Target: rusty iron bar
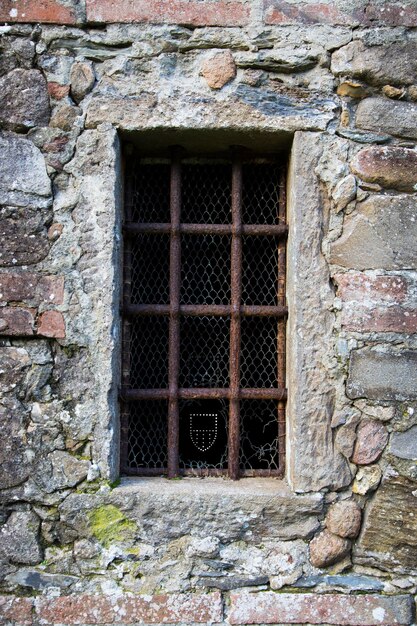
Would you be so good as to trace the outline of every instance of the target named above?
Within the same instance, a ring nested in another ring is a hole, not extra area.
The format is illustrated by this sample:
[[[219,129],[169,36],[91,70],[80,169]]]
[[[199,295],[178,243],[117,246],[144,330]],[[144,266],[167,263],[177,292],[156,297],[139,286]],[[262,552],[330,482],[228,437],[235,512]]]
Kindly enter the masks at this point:
[[[230,388],[178,388],[178,398],[190,400],[195,399],[231,399],[231,393]],[[169,389],[165,388],[161,389],[137,389],[123,388],[121,391],[121,398],[126,401],[145,400],[158,400],[169,399],[170,393]],[[246,388],[240,389],[240,399],[279,400],[285,401],[287,397],[287,392],[285,388],[278,387],[274,388]]]
[[[226,317],[232,314],[232,305],[180,305],[179,310],[180,315],[187,316],[201,316]],[[243,305],[239,308],[241,317],[269,317],[286,318],[288,311],[286,306],[273,306]],[[166,316],[170,314],[170,305],[159,305],[142,304],[138,305],[129,305],[123,308],[123,314],[129,317],[154,316]]]
[[[229,477],[236,481],[239,477],[240,424],[240,401],[239,397],[240,383],[240,353],[241,331],[240,311],[241,303],[242,278],[242,163],[238,150],[234,149],[232,168],[232,199],[231,203],[232,223],[231,262],[231,308],[229,378],[230,382],[229,420],[228,439],[228,463]]]
[[[286,319],[279,319],[277,331],[277,380],[278,386],[284,388],[286,385]],[[278,469],[283,476],[285,469],[285,457],[286,453],[285,444],[286,422],[286,406],[284,400],[279,400],[277,409],[278,427]],[[277,296],[278,305],[286,307],[286,246],[281,239],[278,243],[278,266],[277,271],[278,275]],[[278,212],[278,220],[280,224],[286,223],[286,173],[284,169],[281,170]]]
[[[130,361],[131,349],[131,324],[130,320],[124,317],[122,320],[122,342],[121,375],[123,387],[129,387],[130,383],[130,373],[131,365]],[[132,252],[132,241],[126,238],[123,243],[123,292],[122,296],[123,308],[129,307],[131,300],[131,274]],[[120,462],[122,467],[127,464],[129,444],[130,408],[129,403],[123,400],[121,404],[120,425]],[[132,177],[123,175],[125,190],[125,211],[124,216],[127,221],[130,221],[132,216],[132,200],[133,196],[132,183]],[[131,146],[126,146],[123,155],[122,161],[123,173],[126,173],[127,162],[131,153]]]
[[[182,223],[179,228],[181,234],[202,235],[206,235],[210,234],[217,235],[229,235],[233,234],[233,225],[227,224],[188,224]],[[288,226],[285,224],[272,225],[253,224],[249,225],[242,225],[242,234],[249,236],[272,236],[285,238],[288,233]],[[139,223],[129,222],[124,225],[123,230],[127,235],[152,234],[169,234],[171,230],[171,225],[163,223]]]
[[[168,413],[168,478],[178,477],[179,447],[179,413],[178,386],[180,359],[180,316],[181,256],[180,221],[181,209],[181,165],[180,150],[177,146],[172,151],[170,190],[170,206],[171,224],[170,247],[170,287],[169,349],[168,364],[168,378],[169,390]]]

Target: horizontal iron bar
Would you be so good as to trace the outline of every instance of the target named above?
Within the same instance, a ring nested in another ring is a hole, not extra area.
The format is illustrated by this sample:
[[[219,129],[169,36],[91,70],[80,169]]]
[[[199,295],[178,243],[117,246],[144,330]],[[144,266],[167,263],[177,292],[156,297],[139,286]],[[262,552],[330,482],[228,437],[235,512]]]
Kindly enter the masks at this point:
[[[187,224],[181,223],[178,230],[183,234],[206,235],[204,234],[231,235],[233,231],[233,224]],[[255,224],[251,225],[242,225],[241,229],[242,235],[286,237],[289,228],[286,224],[276,225],[266,225]],[[123,229],[126,234],[136,235],[137,234],[169,234],[171,231],[171,224],[167,223],[130,223],[125,224]]]
[[[143,467],[134,468],[125,466],[121,468],[122,474],[129,476],[141,476],[145,477],[154,476],[166,476],[168,472],[167,468],[141,468]],[[206,469],[201,468],[179,469],[179,475],[191,477],[194,476],[204,476],[208,477],[225,476],[229,475],[227,469],[208,468]],[[240,477],[273,477],[277,478],[283,476],[283,471],[276,469],[269,470],[267,469],[244,469],[239,472]]]
[[[200,398],[211,399],[223,398],[228,399],[232,396],[229,388],[180,388],[177,395],[181,399],[196,399]],[[281,400],[283,401],[287,399],[287,389],[279,387],[277,388],[243,388],[239,390],[239,399],[264,399]],[[121,389],[121,397],[124,401],[145,400],[169,399],[170,396],[169,389]]]
[[[185,316],[210,316],[221,317],[231,315],[232,311],[231,305],[180,305],[179,310],[179,314]],[[246,317],[252,316],[259,317],[268,317],[285,318],[289,312],[287,306],[269,306],[241,305],[239,311],[241,316]],[[142,304],[138,305],[127,305],[122,308],[122,313],[129,317],[150,316],[168,316],[171,312],[170,305],[159,305]]]

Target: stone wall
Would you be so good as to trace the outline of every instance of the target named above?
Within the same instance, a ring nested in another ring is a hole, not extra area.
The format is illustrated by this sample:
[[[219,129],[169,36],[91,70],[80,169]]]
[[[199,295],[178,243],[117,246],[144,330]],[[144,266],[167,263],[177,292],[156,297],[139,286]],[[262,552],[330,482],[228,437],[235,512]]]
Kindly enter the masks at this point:
[[[413,623],[417,588],[417,341],[417,148],[417,11],[415,2],[260,0],[119,0],[3,0],[0,6],[0,200],[2,243],[0,254],[0,372],[2,436],[0,442],[0,623],[12,625],[173,623],[404,625]],[[120,233],[122,197],[121,144],[127,140],[146,144],[173,131],[180,137],[223,142],[231,135],[242,144],[289,149],[289,306],[287,479],[245,479],[235,483],[220,479],[129,479],[118,476],[118,433]]]

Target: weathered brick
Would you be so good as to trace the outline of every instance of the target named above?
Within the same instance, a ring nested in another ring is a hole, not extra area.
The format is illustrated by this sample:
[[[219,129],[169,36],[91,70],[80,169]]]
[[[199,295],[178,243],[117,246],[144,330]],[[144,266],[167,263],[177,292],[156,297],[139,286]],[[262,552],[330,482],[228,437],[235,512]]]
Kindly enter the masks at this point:
[[[346,302],[352,301],[358,303],[370,302],[381,303],[396,303],[404,301],[407,295],[408,289],[408,285],[406,279],[400,276],[390,276],[382,275],[374,276],[356,272],[349,272],[342,274],[336,274],[334,278],[338,288],[338,295]]]
[[[127,596],[111,598],[104,596],[73,595],[56,598],[41,598],[36,602],[37,614],[41,626],[60,623],[71,625],[94,624],[130,624],[138,622],[151,624],[174,623],[195,623],[220,622],[223,618],[221,595],[217,592],[203,595],[180,594],[145,596]]]
[[[352,171],[366,182],[377,183],[387,188],[391,188],[406,191],[415,191],[417,183],[417,152],[411,149],[399,147],[383,147],[375,146],[361,150],[352,162],[351,167]]]
[[[371,399],[384,401],[412,399],[417,397],[416,375],[417,365],[417,351],[385,352],[365,348],[361,350],[354,350],[351,354],[349,373],[346,390],[348,397],[353,398],[359,398],[363,397]]]
[[[49,310],[42,313],[39,317],[37,330],[37,334],[47,337],[56,338],[65,338],[66,334],[65,327],[65,322],[63,316],[61,312],[52,310]]]
[[[348,330],[359,332],[394,332],[413,333],[417,332],[417,309],[404,308],[400,306],[383,307],[371,308],[352,304],[343,308],[342,315],[342,325]]]
[[[56,0],[2,0],[0,7],[0,21],[11,22],[36,22],[66,24],[73,24],[82,19],[83,9],[83,3],[76,0],[68,0],[64,1]]]
[[[271,592],[255,594],[241,592],[231,594],[231,609],[229,620],[231,624],[297,624],[301,623],[318,624],[334,624],[350,626],[354,624],[358,626],[384,626],[405,625],[411,623],[413,614],[412,603],[412,597],[407,595],[389,596],[368,595],[354,596],[327,594],[278,594]]]
[[[31,598],[8,596],[0,596],[0,624],[15,624],[18,626],[27,626],[33,624],[32,615],[33,599]]]
[[[221,26],[233,26],[246,25],[249,19],[250,9],[249,3],[244,0],[206,0],[202,2],[195,0],[155,0],[151,2],[147,0],[86,0],[88,22],[138,22],[188,24],[198,26],[216,25]]]
[[[34,334],[34,309],[26,309],[19,307],[0,307],[0,334],[4,335],[23,336],[30,336]]]
[[[64,278],[56,276],[47,276],[25,273],[18,274],[0,273],[0,300],[6,302],[12,302],[29,301],[34,305],[38,305],[42,303],[52,304],[60,304],[63,302],[64,288]]]

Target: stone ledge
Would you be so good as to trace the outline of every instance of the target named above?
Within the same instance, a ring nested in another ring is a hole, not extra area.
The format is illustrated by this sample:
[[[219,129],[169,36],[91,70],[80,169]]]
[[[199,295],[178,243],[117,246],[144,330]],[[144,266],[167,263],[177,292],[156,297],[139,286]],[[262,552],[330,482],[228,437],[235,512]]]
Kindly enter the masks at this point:
[[[327,624],[345,626],[384,626],[407,625],[413,622],[413,599],[410,595],[392,596],[369,595],[351,596],[328,594],[319,595],[313,594],[278,594],[271,592],[256,594],[242,593],[231,593],[231,612],[228,619],[231,624],[294,624],[304,623],[315,624]]]
[[[40,597],[36,599],[7,596],[0,596],[0,623],[16,626],[27,626],[34,624],[49,626],[57,624],[71,626],[117,624],[132,624],[138,622],[144,624],[191,624],[220,622],[223,617],[222,599],[220,593],[214,592],[207,594],[132,595],[112,597],[103,595],[78,595],[62,596],[54,598]]]
[[[50,598],[43,596],[36,598],[21,598],[14,596],[0,596],[0,618],[2,623],[12,626],[31,626],[35,624],[42,626],[66,625],[71,626],[117,624],[121,626],[134,623],[149,624],[209,624],[223,621],[223,598],[219,592],[204,594],[124,595],[111,597],[107,595],[73,595]],[[231,606],[228,620],[229,624],[278,624],[284,625],[304,623],[343,626],[406,626],[413,622],[413,600],[411,595],[385,596],[374,594],[357,595],[325,594],[279,594],[271,592],[261,593],[236,592],[231,594]]]

